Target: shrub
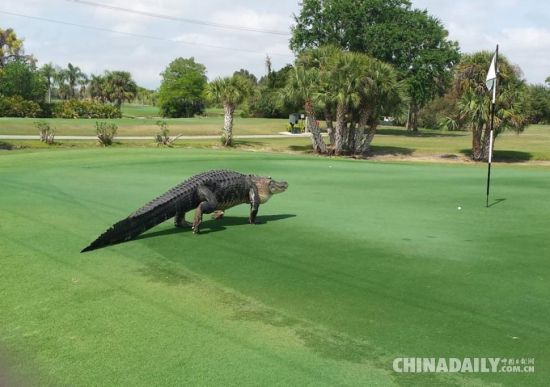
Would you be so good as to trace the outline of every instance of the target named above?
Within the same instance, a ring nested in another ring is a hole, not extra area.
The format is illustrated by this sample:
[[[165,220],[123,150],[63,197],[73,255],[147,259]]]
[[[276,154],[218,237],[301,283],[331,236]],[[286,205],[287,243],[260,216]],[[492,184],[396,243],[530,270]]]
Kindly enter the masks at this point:
[[[423,128],[434,129],[445,128],[448,123],[444,123],[444,120],[449,117],[456,117],[457,115],[455,109],[456,101],[451,95],[443,97],[437,98],[432,101],[422,109],[420,111],[418,115],[418,125]]]
[[[159,127],[160,128],[159,132],[155,135],[155,141],[157,144],[157,146],[166,146],[170,147],[174,145],[173,144],[178,138],[182,136],[182,134],[179,135],[173,138],[170,138],[169,133],[168,125],[167,125],[166,121],[157,121],[157,123],[156,123]]]
[[[53,144],[54,142],[54,138],[55,136],[54,131],[47,122],[43,121],[38,121],[34,123],[37,128],[38,128],[40,136],[40,141],[44,142],[49,145]]]
[[[122,114],[120,109],[113,105],[103,103],[98,101],[90,100],[77,100],[73,99],[60,102],[55,104],[52,110],[53,117],[60,118],[121,118]]]
[[[14,96],[8,97],[4,96],[0,96],[0,116],[7,117],[38,117],[41,113],[41,108],[39,104],[33,101],[23,99],[22,96]]]
[[[13,149],[13,145],[9,143],[2,141],[0,141],[0,150],[11,150]]]
[[[96,131],[99,143],[104,146],[108,146],[112,145],[113,141],[118,129],[117,125],[113,123],[103,122],[96,122]]]

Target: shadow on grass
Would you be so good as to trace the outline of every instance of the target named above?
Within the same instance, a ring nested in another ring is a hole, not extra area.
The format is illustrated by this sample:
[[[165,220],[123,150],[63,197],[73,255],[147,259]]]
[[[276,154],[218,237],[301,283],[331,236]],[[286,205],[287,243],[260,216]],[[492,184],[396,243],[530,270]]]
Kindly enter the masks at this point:
[[[13,149],[13,145],[9,143],[2,141],[0,141],[0,150],[11,150]]]
[[[495,150],[493,154],[493,161],[500,162],[506,162],[510,163],[515,162],[525,162],[530,161],[533,157],[532,153],[519,151],[501,150]],[[463,149],[459,152],[471,158],[472,153],[471,149]]]
[[[411,148],[397,147],[391,146],[380,146],[372,145],[368,155],[371,156],[381,156],[390,155],[394,156],[407,155],[412,155],[415,149]]]
[[[263,146],[267,143],[260,141],[249,140],[243,139],[235,139],[234,138],[232,147],[251,146]]]
[[[498,198],[500,199],[496,199],[493,203],[489,204],[488,208],[489,207],[491,207],[496,205],[506,200],[506,198]]]
[[[219,220],[214,220],[208,219],[205,214],[205,219],[201,225],[201,234],[206,234],[225,230],[227,225],[228,226],[248,225],[248,217],[229,217],[225,216]],[[160,236],[181,233],[192,232],[191,227],[180,228],[175,227],[167,229],[149,233],[138,236],[135,240],[145,239]],[[274,221],[295,217],[295,214],[280,214],[276,215],[258,215],[256,221],[260,225]]]
[[[465,135],[464,132],[452,132],[454,133],[446,132],[437,132],[432,130],[428,131],[424,131],[420,130],[415,132],[413,131],[407,131],[406,129],[390,128],[379,128],[375,133],[382,135],[389,135],[411,137],[418,137],[422,138],[431,137],[460,137]]]
[[[290,145],[289,148],[290,150],[294,151],[310,153],[313,153],[312,145],[310,144],[306,144],[304,145]]]

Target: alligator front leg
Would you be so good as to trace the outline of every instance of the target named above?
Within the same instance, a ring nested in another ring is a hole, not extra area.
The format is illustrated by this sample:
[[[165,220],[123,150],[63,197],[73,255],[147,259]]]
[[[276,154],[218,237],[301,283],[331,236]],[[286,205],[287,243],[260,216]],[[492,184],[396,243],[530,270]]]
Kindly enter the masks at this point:
[[[192,223],[185,220],[185,212],[181,211],[177,211],[174,220],[175,227],[178,227],[183,228],[187,227],[191,228],[193,225]]]
[[[214,211],[212,215],[212,219],[217,220],[218,220],[222,219],[224,215],[224,211],[222,210],[216,210],[218,211]]]
[[[205,187],[199,187],[198,189],[199,197],[201,201],[195,212],[195,216],[192,228],[193,228],[193,233],[198,234],[200,233],[200,225],[202,222],[202,218],[203,214],[207,214],[211,213],[215,211],[218,205],[217,199],[214,194],[209,188]]]
[[[256,188],[254,187],[250,189],[249,196],[250,203],[251,207],[250,211],[249,222],[251,224],[256,224],[256,217],[258,212],[261,199]]]

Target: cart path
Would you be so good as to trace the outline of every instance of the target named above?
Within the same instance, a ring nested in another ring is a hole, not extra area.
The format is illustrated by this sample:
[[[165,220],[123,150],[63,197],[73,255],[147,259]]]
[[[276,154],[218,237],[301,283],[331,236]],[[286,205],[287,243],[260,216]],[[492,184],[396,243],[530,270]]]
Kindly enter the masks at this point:
[[[310,133],[293,134],[286,132],[280,132],[279,134],[263,135],[234,135],[233,138],[238,139],[286,138],[292,138],[296,137],[301,138],[306,138],[310,137]],[[0,135],[0,140],[40,140],[40,135]],[[220,135],[189,135],[185,136],[179,136],[178,139],[183,140],[219,139]],[[61,136],[55,136],[55,139],[60,140],[97,140],[97,136]],[[152,136],[115,136],[114,140],[154,140],[155,136],[151,135]],[[177,136],[171,136],[172,139]]]

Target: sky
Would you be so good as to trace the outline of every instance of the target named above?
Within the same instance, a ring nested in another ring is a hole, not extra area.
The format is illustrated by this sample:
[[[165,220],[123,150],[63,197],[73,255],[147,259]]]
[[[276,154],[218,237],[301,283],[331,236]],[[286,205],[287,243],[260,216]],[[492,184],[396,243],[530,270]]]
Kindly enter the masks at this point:
[[[299,13],[299,1],[235,0],[132,0],[1,0],[0,5],[0,28],[14,28],[18,36],[24,39],[25,52],[37,58],[39,66],[49,62],[65,67],[69,62],[80,67],[87,74],[98,74],[106,70],[129,70],[138,84],[151,89],[157,88],[161,80],[161,73],[171,61],[178,57],[194,57],[196,61],[205,65],[209,79],[230,74],[243,67],[259,77],[266,73],[265,60],[269,54],[274,70],[293,62],[293,55],[288,46],[293,15]],[[494,49],[497,43],[501,52],[522,69],[525,79],[531,83],[542,83],[550,74],[550,7],[538,0],[411,0],[414,8],[427,9],[430,15],[438,18],[449,32],[449,38],[458,41],[463,53]],[[124,11],[119,8],[140,12]]]

